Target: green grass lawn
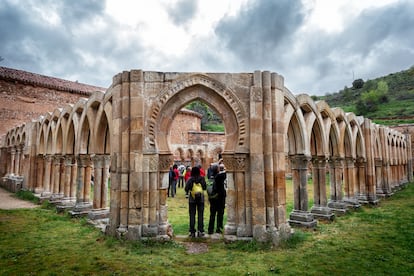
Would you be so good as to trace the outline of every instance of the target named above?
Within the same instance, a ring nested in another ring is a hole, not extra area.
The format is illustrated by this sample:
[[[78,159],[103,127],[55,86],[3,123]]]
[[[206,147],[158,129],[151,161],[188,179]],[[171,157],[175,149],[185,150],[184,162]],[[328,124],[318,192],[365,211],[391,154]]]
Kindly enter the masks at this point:
[[[73,219],[65,215],[56,214],[53,209],[42,209],[0,210],[0,275],[276,275],[414,275],[414,185],[413,184],[389,198],[381,200],[378,206],[365,206],[360,210],[338,218],[332,223],[319,223],[316,230],[307,230],[295,229],[295,233],[291,240],[278,248],[273,248],[268,244],[261,244],[254,242],[238,242],[230,244],[208,241],[208,252],[200,254],[187,254],[183,243],[176,241],[161,243],[149,241],[141,242],[121,241],[104,235],[81,219]],[[188,233],[188,214],[186,200],[179,190],[178,198],[169,198],[169,217],[176,233]],[[205,221],[208,217],[208,205],[207,203]],[[195,242],[202,242],[196,238]]]

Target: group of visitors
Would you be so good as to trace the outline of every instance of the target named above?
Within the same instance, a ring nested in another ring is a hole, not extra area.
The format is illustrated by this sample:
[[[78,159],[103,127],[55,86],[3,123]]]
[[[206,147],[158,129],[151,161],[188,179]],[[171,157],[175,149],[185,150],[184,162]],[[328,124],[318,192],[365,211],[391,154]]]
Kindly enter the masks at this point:
[[[218,163],[211,164],[207,172],[207,183],[206,180],[206,174],[203,168],[199,165],[193,167],[175,164],[170,167],[169,176],[168,197],[175,198],[177,186],[184,187],[189,206],[189,237],[196,237],[196,231],[198,237],[205,237],[204,222],[205,197],[204,193],[210,185],[208,198],[210,205],[210,215],[208,229],[208,234],[219,233],[223,233],[223,225],[225,205],[226,195],[226,174],[225,167],[221,158]],[[197,229],[196,226],[196,213],[197,215]]]
[[[177,186],[183,188],[185,183],[186,183],[191,176],[191,167],[189,166],[185,167],[184,165],[177,166],[179,165],[174,164],[174,165],[170,167],[169,176],[169,180],[168,191],[167,196],[170,197],[170,195],[174,198],[176,194],[176,192]]]
[[[205,233],[204,228],[204,209],[205,197],[204,193],[207,189],[207,184],[205,180],[205,172],[198,166],[192,168],[191,173],[191,177],[186,181],[185,190],[186,194],[191,194],[188,196],[189,200],[189,213],[190,223],[189,227],[190,237],[196,237],[195,219],[197,214],[197,237],[204,237]],[[211,165],[208,171],[208,179],[209,185],[212,185],[208,198],[210,203],[210,216],[208,228],[208,234],[213,234],[216,218],[217,218],[215,233],[223,233],[223,222],[225,205],[226,191],[225,183],[226,179],[226,174],[224,165],[220,159],[220,162]]]

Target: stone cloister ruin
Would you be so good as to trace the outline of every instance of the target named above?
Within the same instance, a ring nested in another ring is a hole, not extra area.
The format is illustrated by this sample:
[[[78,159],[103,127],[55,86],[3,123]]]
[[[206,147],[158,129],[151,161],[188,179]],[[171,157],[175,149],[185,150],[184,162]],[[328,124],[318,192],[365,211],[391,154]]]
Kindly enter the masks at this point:
[[[130,70],[114,76],[112,84],[105,93],[96,92],[89,98],[53,111],[35,121],[29,122],[8,132],[1,150],[1,163],[6,173],[2,182],[19,186],[58,202],[62,206],[70,206],[73,213],[98,213],[109,209],[109,223],[106,229],[107,234],[134,240],[146,237],[171,238],[171,226],[168,219],[167,192],[169,167],[173,162],[173,153],[168,137],[174,116],[187,104],[195,100],[206,102],[223,118],[226,140],[222,154],[228,176],[227,219],[225,234],[236,238],[249,237],[262,241],[277,240],[290,231],[292,225],[314,227],[319,219],[332,219],[335,213],[341,213],[362,203],[375,204],[382,196],[391,196],[392,192],[413,179],[411,137],[338,108],[332,108],[324,101],[315,102],[306,94],[294,96],[284,85],[283,76],[266,71],[257,71],[251,73],[167,73]],[[289,215],[286,210],[286,181],[288,175],[292,177],[294,209]],[[312,208],[308,208],[307,180],[312,175],[314,195]],[[93,191],[89,184],[92,173],[94,177]],[[108,178],[110,178],[110,190],[108,194]],[[326,180],[331,190],[326,190]]]

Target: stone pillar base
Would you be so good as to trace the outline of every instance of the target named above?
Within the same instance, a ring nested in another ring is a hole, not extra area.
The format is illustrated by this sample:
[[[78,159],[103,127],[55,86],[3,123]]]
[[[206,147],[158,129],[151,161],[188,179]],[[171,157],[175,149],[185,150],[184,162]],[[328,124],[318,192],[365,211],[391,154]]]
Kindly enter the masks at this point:
[[[224,227],[224,234],[227,235],[236,235],[237,231],[237,229],[236,225],[232,224],[226,224]]]
[[[362,197],[361,199],[361,197],[358,199],[359,203],[366,205],[370,204],[372,205],[376,205],[378,204],[380,200],[376,198],[372,199],[371,199],[367,197]]]
[[[18,176],[11,174],[4,177],[2,177],[1,186],[5,189],[11,192],[15,193],[21,190],[23,186],[23,179],[25,179],[21,176]]]
[[[62,213],[66,211],[70,211],[74,209],[75,205],[75,202],[73,201],[68,201],[62,200],[60,204],[56,205],[57,214],[58,213]]]
[[[40,203],[42,203],[47,200],[49,200],[52,194],[52,193],[47,191],[43,191],[40,195],[39,199]]]
[[[52,204],[58,205],[59,204],[62,202],[64,195],[62,194],[52,194],[49,199],[49,202]]]
[[[237,228],[236,235],[238,237],[248,237],[252,236],[252,232],[251,229],[249,229],[248,225],[244,224],[239,224]]]
[[[36,187],[34,190],[34,194],[39,194],[39,195],[43,192],[43,188],[39,187]]]
[[[92,220],[96,220],[105,219],[109,218],[109,208],[105,208],[103,209],[92,209],[88,214],[88,219]]]
[[[303,227],[310,228],[314,228],[317,226],[317,222],[314,218],[313,214],[310,214],[312,213],[306,211],[294,210],[290,215],[288,222],[291,226]]]
[[[78,217],[87,216],[90,211],[92,210],[92,203],[86,202],[82,202],[84,203],[76,203],[72,210],[68,213],[70,213],[72,217]]]
[[[345,202],[341,201],[331,200],[333,201],[328,202],[328,207],[332,209],[335,213],[335,214],[339,216],[342,215],[346,214],[348,211],[348,206]]]
[[[163,224],[158,227],[159,229],[159,236],[168,236],[170,239],[173,238],[174,234],[173,236],[173,229],[171,225],[172,224]]]
[[[353,209],[359,209],[361,206],[360,202],[355,198],[344,198],[343,201],[346,205],[347,203],[347,207]]]
[[[325,206],[313,206],[311,210],[311,212],[316,219],[324,220],[328,221],[332,221],[335,219],[335,215],[334,211],[330,208]]]

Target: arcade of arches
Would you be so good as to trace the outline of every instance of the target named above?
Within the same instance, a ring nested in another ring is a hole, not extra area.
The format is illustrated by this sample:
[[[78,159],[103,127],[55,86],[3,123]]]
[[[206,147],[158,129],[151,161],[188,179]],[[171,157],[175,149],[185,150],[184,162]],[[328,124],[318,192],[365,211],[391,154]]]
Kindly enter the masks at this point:
[[[283,76],[266,71],[256,71],[252,73],[167,73],[130,70],[114,76],[112,84],[105,93],[96,92],[88,99],[81,99],[76,104],[57,109],[36,121],[29,122],[8,132],[1,153],[3,182],[22,183],[22,187],[71,207],[73,213],[91,213],[109,209],[109,223],[106,229],[107,234],[134,240],[146,237],[171,238],[171,226],[168,219],[167,192],[169,167],[174,161],[174,151],[168,138],[174,117],[184,106],[195,100],[204,101],[222,117],[225,127],[225,139],[221,153],[227,169],[228,185],[226,235],[276,241],[289,232],[292,225],[313,227],[319,219],[332,219],[334,214],[364,203],[375,203],[383,196],[391,195],[394,190],[413,179],[411,137],[340,109],[330,107],[323,101],[315,102],[306,94],[294,96],[284,85]],[[291,175],[293,186],[293,212],[286,214],[286,177]],[[308,207],[307,181],[310,175],[312,179],[314,192],[313,206]],[[207,161],[197,159],[205,168]],[[94,186],[89,185],[92,174],[94,178]]]

